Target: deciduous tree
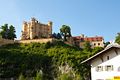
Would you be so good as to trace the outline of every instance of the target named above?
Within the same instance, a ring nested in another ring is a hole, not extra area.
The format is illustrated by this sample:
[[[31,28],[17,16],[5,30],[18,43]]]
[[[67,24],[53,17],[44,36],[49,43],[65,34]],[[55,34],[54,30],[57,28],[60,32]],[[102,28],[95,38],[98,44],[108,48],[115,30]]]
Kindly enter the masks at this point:
[[[116,43],[120,44],[120,33],[117,33],[117,35],[115,41]]]
[[[63,36],[65,41],[67,41],[67,37],[70,37],[71,35],[71,31],[70,27],[66,25],[62,25],[61,29],[60,27],[60,32]]]
[[[3,24],[5,25],[1,26],[1,30],[0,34],[2,35],[2,38],[7,39],[8,37],[9,28],[8,30],[8,24]]]
[[[1,33],[2,38],[7,39],[15,40],[13,39],[17,37],[16,36],[15,31],[16,33],[15,28],[13,25],[8,26],[8,24],[3,24],[5,25],[1,26],[1,30],[0,35]]]

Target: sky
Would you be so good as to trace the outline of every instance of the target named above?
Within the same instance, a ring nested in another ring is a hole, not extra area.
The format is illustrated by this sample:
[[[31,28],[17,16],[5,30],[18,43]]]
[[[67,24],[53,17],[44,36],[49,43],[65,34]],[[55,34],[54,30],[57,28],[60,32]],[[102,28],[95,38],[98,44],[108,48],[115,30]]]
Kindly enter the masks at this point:
[[[47,24],[48,21],[52,21],[53,23],[53,33],[55,32],[57,33],[61,27],[63,25],[67,25],[71,27],[71,32],[73,36],[79,36],[80,34],[84,34],[84,35],[89,37],[94,36],[103,36],[105,41],[111,41],[115,39],[115,37],[120,30],[120,0],[0,0],[0,26],[4,25],[6,23],[15,27],[17,36],[17,39],[20,39],[22,28],[23,21],[30,21],[31,17],[35,17],[39,22]]]

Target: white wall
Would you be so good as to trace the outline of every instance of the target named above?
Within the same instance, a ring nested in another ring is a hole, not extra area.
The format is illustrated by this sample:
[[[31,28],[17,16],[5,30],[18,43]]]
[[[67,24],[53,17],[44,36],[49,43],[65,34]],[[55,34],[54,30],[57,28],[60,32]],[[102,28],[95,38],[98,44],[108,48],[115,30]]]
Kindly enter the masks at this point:
[[[91,42],[92,47],[104,47],[104,41],[103,40],[101,41],[95,41]],[[95,44],[95,45],[94,46],[94,44]],[[101,45],[98,45],[99,44]]]
[[[112,49],[104,53],[98,57],[97,57],[93,60],[91,62],[91,67],[92,65],[91,70],[91,76],[92,80],[103,79],[103,80],[113,78],[115,76],[120,76],[120,71],[118,71],[118,67],[120,67],[120,49],[118,50],[117,48],[118,54],[118,56],[115,52],[114,49]],[[113,65],[113,71],[106,71],[105,68],[106,65]],[[97,72],[96,69],[97,66],[103,66],[103,71]],[[107,60],[107,56],[109,56],[109,60]]]

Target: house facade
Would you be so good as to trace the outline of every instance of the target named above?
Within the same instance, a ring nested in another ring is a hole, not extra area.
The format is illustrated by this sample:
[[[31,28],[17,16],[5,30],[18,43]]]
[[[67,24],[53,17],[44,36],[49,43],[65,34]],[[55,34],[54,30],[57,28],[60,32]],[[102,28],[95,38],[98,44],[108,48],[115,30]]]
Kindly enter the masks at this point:
[[[52,34],[52,22],[50,21],[49,20],[48,24],[43,24],[39,22],[34,18],[31,18],[31,21],[29,22],[24,21],[22,28],[22,34],[21,38],[22,40],[35,39],[46,38],[50,38]]]
[[[98,53],[84,61],[81,63],[88,62],[91,66],[91,80],[120,80],[120,45],[116,44],[112,44],[112,45],[110,44],[109,46],[104,49],[104,50]]]
[[[79,48],[83,48],[84,44],[86,41],[90,42],[92,48],[97,47],[104,47],[104,41],[103,37],[99,36],[91,37],[86,37],[82,34],[79,36],[74,36],[73,39],[75,45],[81,47]]]

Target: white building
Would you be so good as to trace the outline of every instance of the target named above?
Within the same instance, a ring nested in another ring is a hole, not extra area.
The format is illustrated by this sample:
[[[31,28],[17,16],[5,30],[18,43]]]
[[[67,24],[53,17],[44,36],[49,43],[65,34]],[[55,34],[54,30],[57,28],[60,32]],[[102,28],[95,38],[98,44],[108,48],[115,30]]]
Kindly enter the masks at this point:
[[[110,45],[105,48],[105,49],[91,57],[86,60],[81,63],[83,63],[87,62],[90,63],[91,67],[91,80],[120,80],[120,45],[116,44],[112,44],[112,46],[110,43]]]

